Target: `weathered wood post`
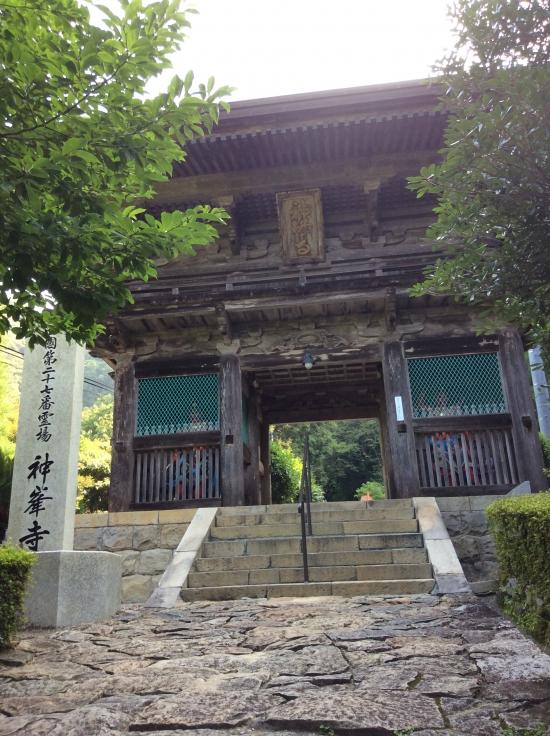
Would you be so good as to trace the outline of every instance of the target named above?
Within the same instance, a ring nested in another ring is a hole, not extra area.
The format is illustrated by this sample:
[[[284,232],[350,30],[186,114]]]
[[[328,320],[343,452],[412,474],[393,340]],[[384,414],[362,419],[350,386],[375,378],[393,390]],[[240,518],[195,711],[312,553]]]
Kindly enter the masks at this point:
[[[247,505],[259,505],[261,502],[261,496],[259,466],[260,456],[260,423],[258,415],[259,410],[258,403],[258,395],[254,388],[250,385],[249,394],[247,418],[248,440],[248,446],[250,453],[250,458],[251,462],[246,471],[246,501]]]
[[[412,421],[412,407],[407,367],[403,346],[399,341],[384,344],[383,353],[383,377],[385,394],[387,435],[389,440],[389,452],[385,455],[388,460],[388,475],[393,475],[395,486],[395,498],[405,498],[417,496],[419,492],[419,484],[414,435]]]
[[[131,354],[122,354],[117,357],[115,371],[114,404],[111,470],[109,501],[109,512],[129,511],[133,496],[133,479],[134,463],[133,440],[136,426],[137,404],[137,382],[135,376],[135,365]]]
[[[260,458],[263,465],[263,475],[260,480],[261,484],[261,504],[271,505],[272,501],[271,476],[270,436],[269,423],[264,412],[262,422],[260,426]]]
[[[548,489],[548,481],[542,470],[544,463],[537,428],[535,409],[531,392],[523,344],[516,329],[505,329],[499,335],[500,360],[509,411],[512,417],[512,429],[517,467],[520,482],[529,481],[533,492]]]
[[[222,501],[222,506],[239,506],[244,505],[244,467],[242,421],[242,381],[240,363],[238,356],[232,354],[222,355],[220,362],[219,385],[220,427],[220,482]]]

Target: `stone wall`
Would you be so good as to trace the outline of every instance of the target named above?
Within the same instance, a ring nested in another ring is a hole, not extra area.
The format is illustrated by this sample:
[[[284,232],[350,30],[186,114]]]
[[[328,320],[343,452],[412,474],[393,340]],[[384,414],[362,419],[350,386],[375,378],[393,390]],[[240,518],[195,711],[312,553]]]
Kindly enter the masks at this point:
[[[177,510],[84,514],[75,515],[74,550],[110,551],[123,557],[122,603],[145,602],[158,582],[188,526],[196,513],[196,509],[177,509]]]
[[[445,497],[437,499],[441,514],[463,568],[466,577],[470,583],[478,584],[482,581],[494,581],[498,576],[498,566],[495,546],[488,532],[488,524],[485,512],[485,508],[491,503],[504,496],[488,495],[481,496]],[[482,585],[473,585],[481,592]],[[486,586],[488,591],[490,586]]]

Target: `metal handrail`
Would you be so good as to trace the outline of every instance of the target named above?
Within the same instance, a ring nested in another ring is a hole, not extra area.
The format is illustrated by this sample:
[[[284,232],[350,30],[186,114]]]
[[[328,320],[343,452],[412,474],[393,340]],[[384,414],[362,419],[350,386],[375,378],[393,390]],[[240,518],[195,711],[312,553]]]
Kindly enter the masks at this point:
[[[312,491],[311,486],[311,473],[309,447],[309,439],[306,435],[304,451],[302,472],[299,495],[298,511],[301,517],[302,551],[303,560],[304,582],[309,582],[309,576],[307,552],[306,517],[307,515],[307,534],[312,537],[311,506]],[[304,491],[305,493],[305,505],[304,502]]]

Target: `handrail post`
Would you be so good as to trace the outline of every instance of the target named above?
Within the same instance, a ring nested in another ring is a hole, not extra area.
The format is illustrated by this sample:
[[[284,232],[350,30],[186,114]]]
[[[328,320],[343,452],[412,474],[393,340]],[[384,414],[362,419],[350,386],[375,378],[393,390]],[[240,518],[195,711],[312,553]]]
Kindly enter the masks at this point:
[[[306,435],[304,455],[304,462],[303,467],[305,471],[306,481],[306,500],[307,514],[308,532],[309,536],[312,536],[311,507],[311,499],[312,495],[311,484],[311,470],[310,465],[309,442],[309,437]]]
[[[309,582],[309,576],[307,554],[307,546],[306,527],[305,518],[304,497],[304,493],[305,465],[303,465],[299,496],[298,511],[301,517],[301,526],[302,548],[303,563],[304,581],[305,583]]]

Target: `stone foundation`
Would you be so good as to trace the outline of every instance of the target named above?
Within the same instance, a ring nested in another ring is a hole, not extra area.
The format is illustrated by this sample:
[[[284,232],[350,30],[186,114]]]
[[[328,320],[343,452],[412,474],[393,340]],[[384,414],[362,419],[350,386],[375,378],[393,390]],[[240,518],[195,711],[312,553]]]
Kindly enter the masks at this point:
[[[74,549],[114,552],[122,557],[122,603],[146,602],[159,581],[196,512],[196,508],[171,510],[88,514],[80,514],[75,517]]]
[[[489,495],[481,496],[445,497],[436,499],[446,526],[467,579],[471,583],[477,583],[481,581],[491,581],[498,578],[498,565],[495,545],[488,532],[488,525],[485,510],[488,505],[504,496]]]

